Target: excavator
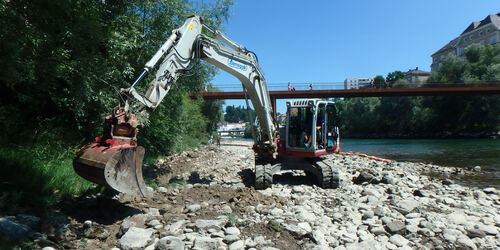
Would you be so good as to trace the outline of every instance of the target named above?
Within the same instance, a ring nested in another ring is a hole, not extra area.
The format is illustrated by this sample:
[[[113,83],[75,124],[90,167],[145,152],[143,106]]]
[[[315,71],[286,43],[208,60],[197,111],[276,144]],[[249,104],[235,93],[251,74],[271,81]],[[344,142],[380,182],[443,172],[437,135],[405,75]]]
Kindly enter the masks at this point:
[[[195,15],[187,18],[182,26],[174,30],[166,41],[146,64],[143,71],[130,87],[120,90],[120,103],[109,116],[105,117],[103,134],[79,149],[74,157],[73,166],[76,173],[91,182],[109,187],[119,192],[137,196],[147,197],[153,195],[147,190],[142,174],[142,165],[145,149],[137,144],[138,128],[141,124],[139,117],[147,116],[155,110],[177,80],[197,59],[201,59],[235,76],[241,83],[245,94],[247,108],[249,98],[256,112],[256,119],[250,121],[254,143],[252,148],[255,153],[255,188],[263,189],[273,185],[273,175],[285,170],[301,170],[313,177],[318,185],[325,188],[336,188],[339,184],[339,174],[333,165],[326,159],[325,155],[339,152],[341,147],[336,110],[333,102],[316,99],[295,100],[287,102],[286,126],[279,127],[276,121],[267,85],[256,54],[230,39],[220,32],[205,24],[200,16]],[[145,94],[139,93],[135,87],[150,71],[155,71],[154,79],[150,83]],[[214,38],[202,34],[203,28],[209,31]]]

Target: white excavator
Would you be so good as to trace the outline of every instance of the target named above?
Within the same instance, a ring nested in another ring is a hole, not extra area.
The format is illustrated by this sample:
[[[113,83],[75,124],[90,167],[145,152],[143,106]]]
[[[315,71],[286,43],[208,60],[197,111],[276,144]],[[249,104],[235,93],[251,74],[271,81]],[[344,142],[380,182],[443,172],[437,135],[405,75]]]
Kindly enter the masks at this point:
[[[314,177],[318,185],[325,188],[336,188],[339,184],[338,171],[326,160],[325,155],[340,152],[340,139],[334,103],[317,99],[297,100],[287,102],[286,126],[279,128],[274,115],[265,79],[255,54],[204,23],[200,16],[190,16],[181,27],[173,31],[169,38],[146,64],[144,70],[129,88],[121,90],[121,104],[114,109],[112,114],[105,118],[103,135],[79,149],[74,158],[73,165],[76,172],[82,177],[97,184],[104,185],[123,193],[146,197],[152,195],[147,191],[142,175],[142,162],[145,151],[143,147],[137,145],[137,137],[139,122],[138,116],[145,116],[155,110],[179,77],[198,59],[204,60],[234,76],[241,81],[247,104],[250,98],[256,113],[256,120],[251,122],[254,142],[253,149],[255,153],[255,187],[261,189],[271,186],[273,182],[273,175],[283,170],[301,170]],[[145,95],[138,93],[135,87],[147,73],[156,70],[156,74]],[[215,39],[202,34],[203,27],[214,35]],[[162,62],[156,67],[162,57]]]

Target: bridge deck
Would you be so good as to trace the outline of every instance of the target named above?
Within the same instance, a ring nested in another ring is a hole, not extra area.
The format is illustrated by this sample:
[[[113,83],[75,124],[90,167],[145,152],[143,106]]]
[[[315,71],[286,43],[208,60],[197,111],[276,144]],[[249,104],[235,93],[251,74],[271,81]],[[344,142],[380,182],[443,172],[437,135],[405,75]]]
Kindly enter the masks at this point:
[[[270,91],[270,96],[272,100],[279,99],[313,98],[328,98],[351,97],[374,97],[397,96],[433,96],[456,95],[500,95],[500,86],[471,86],[463,87],[432,87],[410,88],[393,88],[371,89],[360,89],[338,90],[311,90],[289,91]],[[205,99],[244,99],[244,92],[199,92],[201,93],[191,94],[192,99],[199,96]]]

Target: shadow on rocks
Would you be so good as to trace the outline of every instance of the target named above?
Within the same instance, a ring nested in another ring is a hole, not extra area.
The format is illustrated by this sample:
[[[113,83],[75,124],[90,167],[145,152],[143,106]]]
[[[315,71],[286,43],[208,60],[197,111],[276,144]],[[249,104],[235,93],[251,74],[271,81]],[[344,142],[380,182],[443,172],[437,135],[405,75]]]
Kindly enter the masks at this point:
[[[253,187],[255,184],[255,173],[250,169],[244,169],[238,172],[238,173],[245,187]]]
[[[124,204],[108,195],[100,195],[96,197],[81,197],[71,201],[63,202],[61,211],[81,223],[82,223],[88,220],[94,221],[106,225],[110,225],[127,217],[136,214],[142,213],[142,211],[140,210]]]

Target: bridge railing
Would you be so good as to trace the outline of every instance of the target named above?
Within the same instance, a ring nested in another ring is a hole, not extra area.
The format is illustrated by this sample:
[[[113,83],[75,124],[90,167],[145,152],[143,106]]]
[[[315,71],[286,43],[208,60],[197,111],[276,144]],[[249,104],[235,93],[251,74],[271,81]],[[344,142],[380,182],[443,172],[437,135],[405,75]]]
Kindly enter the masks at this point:
[[[480,82],[462,82],[440,83],[389,83],[388,87],[384,84],[382,85],[378,85],[370,86],[371,85],[360,86],[359,89],[370,89],[399,88],[432,88],[455,87],[496,87],[500,86],[500,81],[482,81]],[[346,89],[344,83],[345,82],[313,82],[312,90],[342,90]],[[235,83],[234,84],[228,83],[222,84],[215,84],[214,87],[216,87],[222,92],[229,92],[242,91],[241,84]],[[269,83],[267,84],[269,91],[288,91],[288,83]],[[290,83],[295,89],[296,91],[303,90],[310,90],[309,83],[304,82],[300,83]]]

